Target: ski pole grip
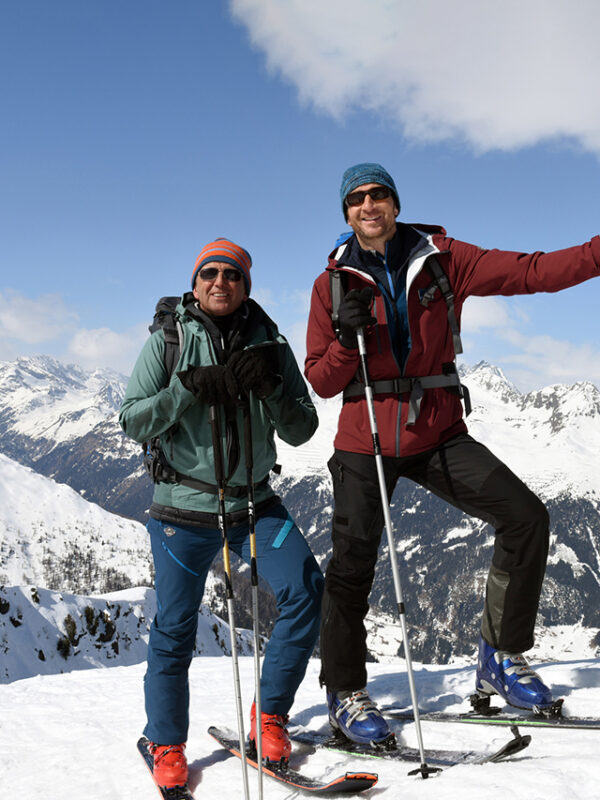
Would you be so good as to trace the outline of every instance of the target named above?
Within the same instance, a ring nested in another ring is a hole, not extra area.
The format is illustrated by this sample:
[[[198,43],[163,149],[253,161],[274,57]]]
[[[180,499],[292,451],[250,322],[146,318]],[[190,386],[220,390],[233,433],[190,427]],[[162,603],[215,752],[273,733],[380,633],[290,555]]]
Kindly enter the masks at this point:
[[[366,356],[366,350],[364,333],[364,329],[362,327],[356,329],[356,335],[358,346],[360,356],[362,357]]]

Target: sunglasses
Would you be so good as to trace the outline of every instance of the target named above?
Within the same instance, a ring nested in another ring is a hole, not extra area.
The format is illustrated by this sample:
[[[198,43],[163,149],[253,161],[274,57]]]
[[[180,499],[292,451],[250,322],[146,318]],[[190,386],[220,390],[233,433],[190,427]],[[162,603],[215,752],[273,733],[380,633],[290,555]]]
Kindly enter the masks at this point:
[[[213,267],[207,267],[200,270],[199,277],[206,282],[215,280],[221,273],[227,282],[239,282],[242,277],[242,273],[235,268],[224,268],[222,271]]]
[[[348,194],[345,199],[346,206],[356,207],[362,205],[367,195],[369,196],[373,202],[379,202],[391,196],[392,192],[387,186],[378,186],[365,191],[358,191]]]

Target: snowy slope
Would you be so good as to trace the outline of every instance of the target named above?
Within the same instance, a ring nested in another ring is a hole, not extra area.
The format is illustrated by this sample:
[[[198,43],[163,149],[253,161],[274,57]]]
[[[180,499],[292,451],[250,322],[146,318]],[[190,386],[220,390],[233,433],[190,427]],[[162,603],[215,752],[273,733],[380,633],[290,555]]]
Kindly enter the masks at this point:
[[[53,674],[75,670],[136,664],[146,660],[149,629],[156,610],[154,590],[142,587],[91,597],[55,592],[35,587],[0,587],[0,684],[44,674]],[[194,654],[207,656],[228,655],[231,651],[229,627],[223,620],[211,613],[207,606],[202,605],[199,610],[198,628]],[[253,637],[250,631],[238,631],[236,639],[239,653],[253,653]],[[208,586],[215,580],[211,574]]]
[[[473,367],[461,366],[461,376],[471,392],[473,412],[467,421],[471,433],[490,447],[530,484],[538,487],[549,496],[571,489],[579,495],[583,493],[600,494],[600,473],[594,461],[600,442],[600,390],[590,382],[580,382],[571,386],[559,384],[526,394],[521,393],[497,367],[482,362]],[[14,450],[20,450],[19,462],[44,460],[44,473],[57,470],[49,460],[49,453],[69,443],[73,445],[97,431],[108,440],[101,454],[104,459],[138,455],[137,446],[121,435],[116,417],[128,379],[110,370],[85,371],[43,355],[0,364],[0,434],[3,452],[16,457]],[[341,401],[339,396],[325,400],[312,395],[321,420],[317,432],[309,442],[297,449],[278,441],[279,459],[286,475],[298,479],[316,473],[326,475],[326,463],[332,451]],[[116,432],[127,446],[125,450],[113,440]]]
[[[145,724],[142,687],[143,665],[31,678],[0,687],[0,740],[3,744],[0,765],[0,786],[30,800],[128,800],[159,797],[134,746]],[[406,766],[320,751],[311,754],[297,749],[291,763],[317,778],[332,777],[348,770],[378,772],[380,782],[362,797],[410,800],[519,800],[595,800],[598,796],[597,759],[600,731],[532,731],[532,745],[512,762],[454,767],[429,780],[408,776]],[[205,657],[194,659],[191,668],[191,728],[188,743],[191,779],[196,798],[239,800],[243,795],[240,761],[223,751],[205,732],[210,723],[237,729],[230,659]],[[600,713],[600,660],[541,666],[542,677],[566,697],[566,708],[573,713]],[[415,665],[417,686],[423,708],[452,709],[473,689],[473,669]],[[492,727],[423,723],[424,747],[495,749],[510,738],[510,733]],[[291,727],[327,729],[324,694],[318,687],[319,661],[311,661],[292,710]],[[401,665],[369,665],[371,693],[379,703],[409,703],[407,680]],[[240,658],[246,729],[253,688],[253,659]],[[304,796],[265,779],[265,799],[288,800]],[[416,746],[415,725],[393,723],[401,741]],[[251,797],[257,799],[256,772],[249,772]]]
[[[69,591],[96,591],[107,584],[121,585],[151,584],[149,543],[145,528],[139,523],[111,514],[95,504],[88,502],[66,485],[56,483],[0,454],[0,582],[11,585],[32,584]]]

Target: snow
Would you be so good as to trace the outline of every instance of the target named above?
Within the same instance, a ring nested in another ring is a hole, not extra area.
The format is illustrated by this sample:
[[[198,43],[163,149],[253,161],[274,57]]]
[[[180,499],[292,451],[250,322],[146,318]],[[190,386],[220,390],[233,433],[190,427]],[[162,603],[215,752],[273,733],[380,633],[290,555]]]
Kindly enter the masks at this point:
[[[109,800],[158,796],[134,745],[144,726],[143,687],[144,664],[87,670],[20,680],[0,687],[0,739],[3,743],[0,765],[0,785],[33,800]],[[404,765],[320,751],[308,755],[301,747],[292,758],[294,766],[318,778],[330,778],[349,770],[378,772],[380,782],[361,796],[368,798],[401,798],[405,800],[503,800],[508,796],[517,800],[562,800],[566,796],[579,800],[598,798],[596,759],[600,731],[533,730],[531,746],[509,763],[456,766],[429,780],[408,776]],[[243,795],[240,761],[220,748],[205,731],[211,723],[237,730],[230,659],[225,657],[195,657],[190,670],[192,724],[188,744],[192,787],[197,797],[239,800]],[[541,676],[566,698],[566,710],[574,714],[600,714],[600,660],[542,664]],[[473,668],[415,665],[417,687],[423,709],[456,709],[473,688]],[[494,750],[511,737],[508,729],[422,722],[425,748]],[[318,684],[319,661],[312,660],[292,711],[291,728],[327,729],[324,695]],[[402,661],[393,665],[369,664],[371,694],[379,703],[409,705],[409,691]],[[254,680],[252,657],[240,657],[246,727]],[[265,797],[283,800],[302,796],[265,778]],[[403,742],[416,747],[415,724],[396,721],[392,724]],[[256,772],[249,770],[251,798],[258,797]]]
[[[505,379],[500,370],[483,362],[474,368],[461,370],[461,378],[469,388],[473,409],[466,421],[471,435],[485,444],[535,491],[547,500],[564,494],[594,498],[600,497],[600,474],[597,467],[598,452],[600,448],[600,427],[598,423],[600,404],[600,390],[590,382],[581,382],[570,386],[556,385],[525,395],[520,393]]]
[[[66,484],[56,483],[0,453],[0,582],[12,585],[34,583],[59,588],[68,588],[66,575],[53,575],[52,562],[70,552],[78,554],[80,572],[83,555],[88,554],[99,568],[125,575],[131,583],[150,583],[150,551],[147,533],[143,525],[108,512],[96,504],[88,502]]]
[[[470,433],[493,451],[546,500],[568,493],[578,497],[600,498],[599,475],[596,462],[600,443],[600,391],[591,382],[579,382],[570,386],[557,384],[523,395],[497,367],[482,362],[472,367],[460,365],[461,376],[471,393],[473,412],[467,421]],[[112,459],[123,445],[116,417],[127,379],[110,370],[85,371],[71,365],[64,365],[50,358],[39,356],[2,364],[0,375],[0,408],[7,435],[28,437],[35,446],[37,455],[49,452],[58,445],[98,430],[105,439],[112,430],[122,444],[106,447],[104,458]],[[296,449],[277,439],[278,459],[283,468],[282,477],[299,480],[312,474],[329,478],[326,464],[332,453],[342,396],[326,399],[318,398],[313,392],[311,396],[319,416],[319,427],[309,442]],[[131,455],[137,447],[126,439],[125,447]]]
[[[156,610],[155,591],[146,587],[139,587],[92,597],[49,591],[41,587],[0,587],[0,684],[44,674],[54,674],[73,670],[111,667],[137,664],[145,661],[150,625]],[[202,603],[198,613],[198,627],[194,654],[213,656],[230,653],[229,626]],[[246,655],[253,652],[253,639],[251,631],[238,630],[236,639],[239,653]],[[211,575],[211,585],[216,583]]]
[[[0,395],[6,408],[15,409],[14,431],[29,436],[39,436],[58,444],[84,434],[117,410],[125,391],[126,379],[111,369],[85,371],[73,365],[64,365],[50,357],[38,356],[29,358],[20,358],[13,362],[3,363],[0,380]]]
[[[276,442],[278,461],[282,466],[282,477],[290,477],[298,479],[311,475],[328,475],[327,462],[333,454],[333,441],[337,432],[338,419],[342,404],[341,395],[325,400],[319,397],[312,392],[311,397],[317,411],[319,420],[319,425],[313,437],[306,443],[298,447],[293,447],[276,437]]]

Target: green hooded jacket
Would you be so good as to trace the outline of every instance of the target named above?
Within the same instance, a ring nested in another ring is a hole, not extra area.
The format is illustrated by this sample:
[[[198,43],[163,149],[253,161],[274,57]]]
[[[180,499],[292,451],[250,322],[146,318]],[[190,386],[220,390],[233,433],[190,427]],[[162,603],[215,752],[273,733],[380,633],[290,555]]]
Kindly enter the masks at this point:
[[[199,308],[188,292],[177,307],[176,313],[183,335],[179,359],[170,378],[165,367],[165,338],[162,330],[155,331],[146,342],[135,364],[119,414],[120,425],[128,436],[141,444],[160,435],[163,453],[168,463],[179,473],[216,486],[209,408],[184,387],[177,375],[188,367],[222,363],[228,352],[268,342],[277,342],[278,373],[283,379],[267,399],[260,400],[251,393],[249,399],[252,423],[253,465],[257,511],[278,500],[268,482],[268,477],[276,462],[275,433],[289,445],[298,446],[309,440],[318,426],[317,414],[289,344],[259,305],[250,299],[244,302],[238,312],[237,324],[226,342],[209,318]],[[176,523],[216,527],[219,497],[215,494],[187,487],[179,483],[156,483],[150,513],[152,517]],[[234,407],[228,413],[220,406],[219,414],[227,487],[246,487],[243,415],[241,407]],[[226,510],[230,521],[242,520],[247,515],[247,497],[243,491],[240,497],[226,496]]]

